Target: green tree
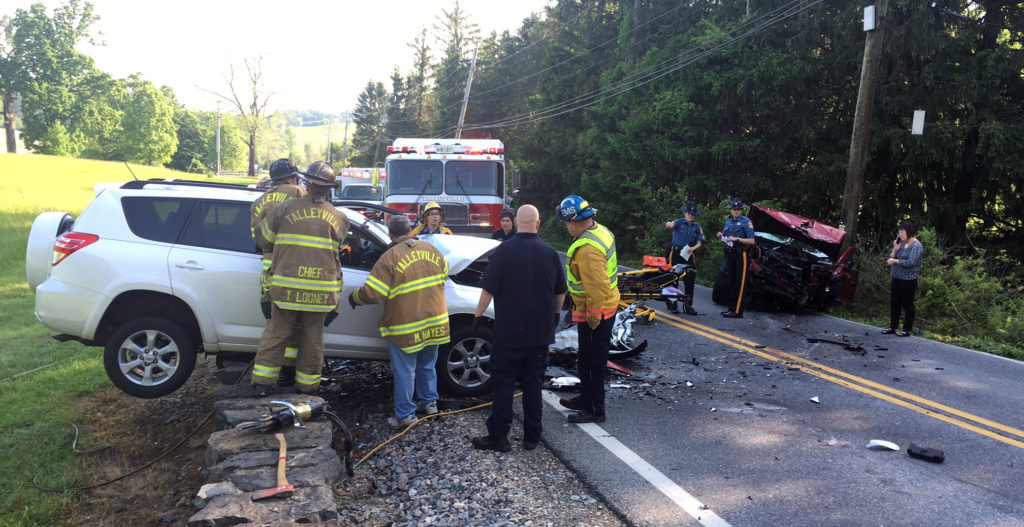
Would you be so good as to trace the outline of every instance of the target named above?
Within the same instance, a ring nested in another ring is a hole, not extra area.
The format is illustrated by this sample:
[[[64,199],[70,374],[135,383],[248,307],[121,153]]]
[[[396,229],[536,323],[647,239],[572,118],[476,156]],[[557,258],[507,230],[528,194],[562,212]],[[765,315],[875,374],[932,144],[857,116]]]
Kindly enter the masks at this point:
[[[432,113],[434,106],[429,85],[430,77],[430,48],[427,42],[427,30],[424,26],[421,31],[408,46],[414,51],[413,71],[407,77],[406,87],[408,94],[408,111],[414,120],[414,126],[409,135],[418,136],[424,135],[431,129]]]
[[[215,158],[213,164],[208,164],[207,152],[211,143],[215,141],[215,130],[203,125],[198,114],[179,105],[175,110],[174,121],[178,142],[176,151],[172,156],[168,168],[189,172],[205,172],[210,171],[210,166],[215,166]]]
[[[92,59],[76,51],[75,46],[83,41],[90,41],[89,29],[99,19],[93,13],[92,3],[69,0],[65,5],[55,8],[51,17],[42,3],[32,4],[28,10],[18,9],[14,17],[5,17],[1,22],[3,31],[0,37],[0,88],[3,92],[3,111],[8,140],[8,152],[14,152],[14,122],[13,102],[16,95],[21,96],[26,147],[33,148],[58,120],[70,130],[74,130],[75,114],[74,110],[79,86],[93,70]]]
[[[225,79],[229,88],[230,96],[211,91],[215,95],[227,101],[235,107],[239,114],[243,129],[247,135],[249,154],[248,175],[254,177],[256,173],[257,159],[257,138],[266,121],[266,109],[270,95],[261,96],[265,89],[262,83],[262,58],[258,57],[254,59],[244,61],[247,79],[245,86],[236,87],[235,69],[233,65],[229,67],[229,72]],[[241,88],[246,88],[249,92],[240,92]]]
[[[442,136],[454,136],[462,106],[465,85],[469,68],[469,58],[467,54],[479,41],[479,29],[475,23],[470,22],[467,14],[456,0],[452,10],[442,10],[442,14],[434,16],[437,22],[434,26],[437,39],[445,44],[444,55],[435,69],[434,76],[438,111],[437,128]]]
[[[125,160],[143,162],[150,165],[168,163],[177,149],[178,143],[174,121],[174,106],[165,93],[148,82],[134,76],[128,83],[129,97],[126,102],[122,124],[124,132],[120,150]]]
[[[385,89],[383,83],[370,81],[358,97],[356,107],[353,113],[356,129],[352,136],[352,152],[349,156],[349,166],[371,166],[379,157],[382,149],[377,146],[386,141],[381,136],[381,128],[384,124],[386,107],[388,94]]]
[[[82,139],[80,134],[72,133],[59,121],[55,121],[41,138],[39,150],[43,154],[68,157],[77,157],[82,148]]]

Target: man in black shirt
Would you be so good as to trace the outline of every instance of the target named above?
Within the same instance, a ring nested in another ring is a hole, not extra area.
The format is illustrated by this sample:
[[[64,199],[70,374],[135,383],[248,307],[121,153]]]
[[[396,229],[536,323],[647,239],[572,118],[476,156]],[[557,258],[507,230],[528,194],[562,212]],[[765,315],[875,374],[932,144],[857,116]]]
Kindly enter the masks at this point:
[[[508,452],[511,448],[507,437],[513,418],[512,406],[514,385],[518,377],[522,376],[524,424],[523,448],[533,450],[540,441],[542,429],[541,415],[542,411],[541,386],[546,363],[548,345],[554,342],[554,332],[567,288],[564,266],[553,248],[538,238],[540,222],[538,210],[532,204],[519,207],[516,218],[517,235],[499,246],[491,257],[481,282],[482,292],[476,311],[475,325],[484,324],[482,315],[493,298],[495,305],[495,318],[490,365],[494,384],[492,413],[487,421],[488,435],[472,438],[473,448]]]

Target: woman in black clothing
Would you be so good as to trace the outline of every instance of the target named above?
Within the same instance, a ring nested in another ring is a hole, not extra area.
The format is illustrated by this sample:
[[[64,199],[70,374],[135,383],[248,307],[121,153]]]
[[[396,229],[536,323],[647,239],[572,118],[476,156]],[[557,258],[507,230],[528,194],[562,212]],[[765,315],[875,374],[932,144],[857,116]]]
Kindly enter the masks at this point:
[[[504,241],[512,238],[518,233],[514,225],[514,217],[512,212],[508,210],[503,210],[500,216],[500,227],[493,232],[491,239],[502,241]]]
[[[889,328],[883,330],[882,333],[906,337],[910,336],[913,326],[915,315],[914,297],[922,264],[923,246],[916,238],[917,231],[912,223],[904,220],[898,227],[898,237],[893,243],[893,250],[886,262],[891,267],[890,271],[892,279],[891,286],[891,316]],[[904,316],[903,331],[897,331],[902,309]]]

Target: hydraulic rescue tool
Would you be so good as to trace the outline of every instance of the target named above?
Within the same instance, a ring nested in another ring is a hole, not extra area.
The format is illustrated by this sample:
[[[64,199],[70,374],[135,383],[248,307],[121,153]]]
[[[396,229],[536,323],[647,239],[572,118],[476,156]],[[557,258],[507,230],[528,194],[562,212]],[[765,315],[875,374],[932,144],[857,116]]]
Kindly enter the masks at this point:
[[[350,430],[336,414],[326,409],[322,402],[310,400],[297,404],[293,404],[286,401],[275,400],[270,402],[271,405],[280,405],[284,407],[276,410],[272,406],[269,412],[260,416],[258,420],[239,423],[235,428],[239,431],[252,430],[267,432],[278,430],[292,425],[298,428],[305,428],[305,422],[315,419],[322,415],[328,418],[343,433],[345,454],[343,458],[348,476],[354,476],[353,465],[353,440]]]

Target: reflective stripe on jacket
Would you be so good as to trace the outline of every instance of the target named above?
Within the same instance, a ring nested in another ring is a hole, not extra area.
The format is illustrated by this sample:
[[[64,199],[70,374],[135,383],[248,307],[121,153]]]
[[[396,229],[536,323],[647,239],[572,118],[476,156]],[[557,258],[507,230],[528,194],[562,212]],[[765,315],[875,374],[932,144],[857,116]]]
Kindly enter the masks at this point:
[[[299,186],[285,183],[271,186],[264,194],[254,201],[251,207],[251,232],[254,240],[256,236],[255,231],[260,222],[275,208],[284,201],[296,197],[306,196],[306,190]],[[266,288],[269,281],[269,271],[272,261],[272,251],[264,251],[263,260],[263,268],[264,274],[261,278],[261,284]]]
[[[357,304],[384,304],[384,311],[378,327],[382,336],[391,340],[406,353],[414,353],[427,346],[450,342],[450,330],[444,288],[448,273],[448,265],[442,254],[430,243],[416,239],[410,235],[397,241],[383,254],[374,266],[364,285],[353,293],[353,298]]]
[[[568,262],[566,268],[568,287],[573,299],[574,307],[572,315],[574,322],[592,321],[597,322],[614,316],[618,308],[619,294],[617,287],[617,275],[618,269],[614,235],[605,227],[595,222],[593,226],[587,230],[572,243],[567,251]]]
[[[328,312],[337,308],[342,282],[342,274],[338,251],[348,233],[349,223],[346,216],[327,201],[307,196],[289,200],[275,207],[259,225],[256,231],[256,242],[266,252],[273,252],[274,256],[269,275],[270,299],[281,309],[301,311]]]
[[[425,222],[412,229],[411,234],[412,236],[416,236],[422,234],[443,234],[452,235],[453,231],[449,228],[442,224],[438,228],[438,232],[432,232],[434,233],[428,231],[424,232],[427,228]]]

